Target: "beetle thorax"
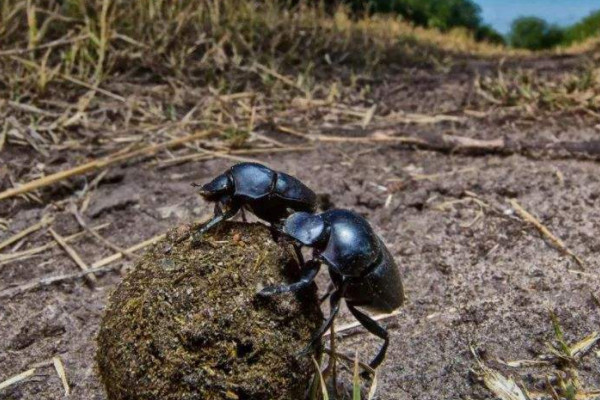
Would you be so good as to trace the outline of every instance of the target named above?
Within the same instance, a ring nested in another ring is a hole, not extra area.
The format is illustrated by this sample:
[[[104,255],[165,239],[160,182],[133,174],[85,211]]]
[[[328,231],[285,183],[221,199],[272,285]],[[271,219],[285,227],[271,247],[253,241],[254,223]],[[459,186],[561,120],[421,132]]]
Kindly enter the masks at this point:
[[[200,190],[200,194],[206,199],[210,201],[217,201],[223,198],[229,197],[233,192],[233,184],[231,179],[228,174],[221,174],[208,183],[202,186]]]
[[[370,227],[363,219],[351,213],[336,210],[331,212],[327,217],[329,225],[329,233],[327,242],[320,254],[321,258],[329,265],[338,271],[341,275],[354,277],[361,276],[367,272],[380,256],[380,249],[379,240]]]

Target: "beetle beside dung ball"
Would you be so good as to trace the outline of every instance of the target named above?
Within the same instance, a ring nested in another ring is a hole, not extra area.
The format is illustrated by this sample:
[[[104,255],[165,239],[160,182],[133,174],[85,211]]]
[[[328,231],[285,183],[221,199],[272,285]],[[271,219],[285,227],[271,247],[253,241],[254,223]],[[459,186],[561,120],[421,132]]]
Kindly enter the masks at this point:
[[[312,284],[322,263],[326,264],[335,289],[330,296],[330,315],[315,333],[303,353],[309,352],[318,346],[322,336],[331,325],[339,310],[341,300],[345,299],[347,306],[355,318],[371,333],[384,340],[384,344],[369,366],[376,369],[384,360],[389,342],[389,336],[385,328],[356,307],[382,312],[392,312],[403,304],[404,296],[402,283],[397,266],[390,252],[365,219],[349,210],[334,209],[315,215],[316,197],[314,192],[297,179],[285,173],[274,171],[265,166],[255,163],[241,163],[233,166],[228,170],[200,188],[200,194],[208,201],[215,202],[215,216],[200,228],[197,234],[202,234],[223,220],[231,218],[239,211],[247,208],[261,219],[271,224],[272,228],[290,238],[299,246],[307,246],[313,249],[313,258],[305,263],[301,259],[303,272],[300,280],[289,285],[264,288],[257,294],[264,297],[287,292],[295,292]]]

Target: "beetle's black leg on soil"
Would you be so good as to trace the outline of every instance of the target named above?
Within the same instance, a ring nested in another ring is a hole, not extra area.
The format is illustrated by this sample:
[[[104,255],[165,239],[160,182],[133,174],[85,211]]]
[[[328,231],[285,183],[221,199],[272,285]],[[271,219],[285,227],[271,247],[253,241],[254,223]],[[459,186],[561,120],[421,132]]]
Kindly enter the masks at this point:
[[[325,332],[329,329],[339,310],[341,301],[345,293],[347,286],[347,282],[342,282],[342,285],[336,290],[332,294],[330,298],[330,314],[326,321],[322,324],[318,331],[313,335],[309,343],[306,348],[301,351],[300,354],[308,354],[312,353],[314,349],[320,346],[321,339]]]
[[[242,220],[244,223],[248,222],[246,216],[244,207],[241,207],[240,209]]]
[[[375,358],[370,362],[369,366],[374,369],[378,367],[384,359],[386,354],[389,342],[389,336],[387,330],[380,325],[374,320],[370,317],[360,311],[351,304],[347,304],[348,308],[357,320],[371,333],[384,340],[384,344],[383,344]]]
[[[331,282],[330,282],[327,289],[326,293],[319,299],[319,304],[323,303],[331,294],[333,291],[335,287],[333,283]]]
[[[295,292],[304,288],[308,287],[314,280],[318,272],[320,267],[320,262],[312,260],[307,263],[305,268],[303,270],[303,275],[300,280],[294,283],[289,285],[275,286],[271,286],[263,288],[258,294],[260,296],[270,296],[272,295],[290,292]]]

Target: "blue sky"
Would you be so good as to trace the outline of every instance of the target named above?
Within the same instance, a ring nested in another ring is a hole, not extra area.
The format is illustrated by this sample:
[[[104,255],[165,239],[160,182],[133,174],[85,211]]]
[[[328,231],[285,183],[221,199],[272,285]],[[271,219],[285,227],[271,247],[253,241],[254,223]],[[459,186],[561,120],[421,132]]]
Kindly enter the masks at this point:
[[[482,16],[485,22],[489,24],[502,33],[507,33],[510,28],[510,23],[517,17],[525,15],[534,15],[543,18],[552,23],[563,25],[571,24],[586,16],[592,11],[600,9],[600,0],[474,0],[482,9]]]

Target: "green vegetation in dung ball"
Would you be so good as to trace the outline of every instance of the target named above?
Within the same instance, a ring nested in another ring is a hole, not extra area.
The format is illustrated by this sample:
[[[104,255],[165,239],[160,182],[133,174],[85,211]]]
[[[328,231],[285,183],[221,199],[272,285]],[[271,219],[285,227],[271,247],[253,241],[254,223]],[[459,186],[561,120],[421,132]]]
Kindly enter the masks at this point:
[[[298,280],[300,270],[292,248],[274,242],[269,229],[265,225],[225,222],[204,235],[199,243],[193,244],[188,240],[176,240],[185,237],[192,227],[183,227],[171,232],[148,252],[112,294],[99,330],[97,358],[100,376],[110,400],[256,399],[303,399],[314,370],[310,356],[297,356],[323,320],[314,288],[295,295],[290,293],[265,299],[255,296],[262,285],[274,285]]]
[[[511,25],[511,30],[509,35],[511,46],[518,48],[524,48],[532,50],[538,50],[551,48],[557,46],[562,42],[564,35],[563,30],[557,26],[548,24],[545,20],[537,17],[520,17],[513,21]]]

